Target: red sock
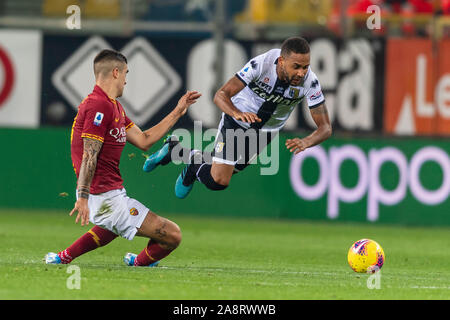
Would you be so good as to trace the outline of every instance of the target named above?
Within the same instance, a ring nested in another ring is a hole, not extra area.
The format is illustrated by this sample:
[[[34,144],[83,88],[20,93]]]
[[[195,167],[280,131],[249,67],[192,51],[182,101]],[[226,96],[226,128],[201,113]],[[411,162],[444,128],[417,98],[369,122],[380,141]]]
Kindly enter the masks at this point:
[[[58,253],[58,255],[61,259],[62,263],[65,264],[70,263],[74,259],[79,256],[85,253],[107,244],[117,237],[117,235],[110,231],[99,227],[95,225],[92,229],[87,232],[77,240],[68,248]]]
[[[165,249],[161,247],[158,243],[153,240],[150,240],[147,246],[136,258],[134,262],[135,267],[136,266],[147,266],[152,263],[156,261],[158,261],[164,258],[168,255],[174,250],[172,249]]]

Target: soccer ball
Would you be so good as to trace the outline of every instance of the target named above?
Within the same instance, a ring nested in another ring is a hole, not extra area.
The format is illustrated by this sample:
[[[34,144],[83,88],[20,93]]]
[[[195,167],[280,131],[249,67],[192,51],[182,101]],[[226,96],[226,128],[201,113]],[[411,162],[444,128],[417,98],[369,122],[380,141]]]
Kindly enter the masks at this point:
[[[362,239],[355,242],[350,248],[348,252],[348,262],[350,266],[355,272],[362,273],[374,273],[380,270],[384,263],[385,259],[385,255],[383,250],[381,246],[376,242],[372,240],[368,239]]]

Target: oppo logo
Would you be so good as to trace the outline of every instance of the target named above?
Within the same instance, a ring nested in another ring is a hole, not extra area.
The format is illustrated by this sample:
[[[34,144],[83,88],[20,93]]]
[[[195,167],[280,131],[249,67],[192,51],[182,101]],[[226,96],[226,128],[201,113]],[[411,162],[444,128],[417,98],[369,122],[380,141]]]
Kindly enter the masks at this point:
[[[379,149],[371,149],[367,154],[356,145],[346,145],[339,147],[331,147],[327,153],[321,145],[309,149],[292,157],[290,165],[290,179],[293,189],[300,198],[311,201],[319,199],[328,191],[327,198],[327,216],[333,220],[339,216],[339,202],[353,203],[360,200],[367,194],[367,220],[372,221],[378,220],[379,214],[379,204],[392,206],[398,204],[405,198],[408,186],[415,199],[426,205],[436,205],[446,200],[450,192],[450,160],[448,154],[440,148],[432,146],[426,146],[416,151],[409,161],[400,149],[393,147],[386,147]],[[436,190],[429,190],[422,185],[419,175],[423,164],[428,161],[436,162],[442,170],[442,184]],[[380,172],[383,165],[388,162],[394,163],[399,172],[398,182],[394,189],[388,190],[382,187]],[[318,162],[320,171],[318,181],[313,185],[308,185],[304,181],[301,173],[304,159],[311,158]],[[358,170],[352,174],[359,176],[355,186],[350,188],[343,185],[339,172],[342,164],[346,160],[354,161]]]

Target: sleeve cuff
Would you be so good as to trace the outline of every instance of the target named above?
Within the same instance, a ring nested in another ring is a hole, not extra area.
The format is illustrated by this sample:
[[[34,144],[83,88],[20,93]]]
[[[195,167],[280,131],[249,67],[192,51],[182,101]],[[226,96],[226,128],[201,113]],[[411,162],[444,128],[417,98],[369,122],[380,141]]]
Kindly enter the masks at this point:
[[[83,138],[87,138],[92,139],[99,141],[103,143],[104,142],[104,138],[100,136],[99,136],[92,134],[84,133],[80,136]]]
[[[322,101],[318,103],[308,107],[310,108],[308,109],[313,109],[317,107],[318,107],[324,103],[325,103],[325,100],[322,100]]]

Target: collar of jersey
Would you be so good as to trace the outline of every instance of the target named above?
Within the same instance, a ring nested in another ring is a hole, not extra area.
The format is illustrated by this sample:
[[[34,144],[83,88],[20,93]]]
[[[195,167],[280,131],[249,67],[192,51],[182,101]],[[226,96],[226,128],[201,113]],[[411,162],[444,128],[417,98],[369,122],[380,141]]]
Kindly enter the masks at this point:
[[[114,99],[108,96],[100,86],[96,85],[95,84],[94,91],[96,91],[102,94],[107,98],[113,103],[115,104],[117,103],[116,99]]]

